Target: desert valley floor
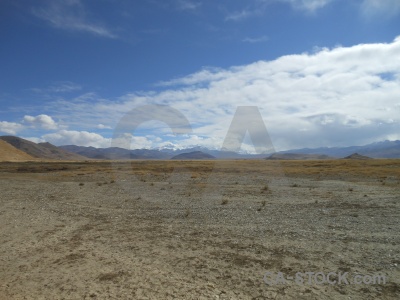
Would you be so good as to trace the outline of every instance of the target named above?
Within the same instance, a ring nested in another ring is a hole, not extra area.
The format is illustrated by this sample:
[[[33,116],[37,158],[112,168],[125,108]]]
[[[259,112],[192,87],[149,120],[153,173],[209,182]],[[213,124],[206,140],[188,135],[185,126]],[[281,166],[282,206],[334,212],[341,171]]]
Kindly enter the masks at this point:
[[[400,292],[400,160],[375,160],[277,161],[256,160],[217,161],[48,162],[0,163],[0,299],[398,299]],[[332,284],[307,283],[307,276],[302,285],[292,280],[275,283],[264,277],[267,272],[295,277],[296,272],[348,273],[349,285],[344,282]],[[352,279],[355,274],[373,277],[377,274],[384,275],[386,282],[355,284]]]

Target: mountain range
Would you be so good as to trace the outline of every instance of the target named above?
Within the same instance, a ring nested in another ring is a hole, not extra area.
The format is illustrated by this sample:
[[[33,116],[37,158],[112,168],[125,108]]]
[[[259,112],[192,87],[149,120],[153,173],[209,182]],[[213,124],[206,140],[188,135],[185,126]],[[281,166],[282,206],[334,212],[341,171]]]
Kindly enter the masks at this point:
[[[20,151],[21,151],[33,158],[39,159],[62,160],[85,160],[88,158],[75,153],[66,151],[49,143],[35,143],[18,137],[12,136],[0,136],[0,140],[1,140],[7,143]]]
[[[330,148],[326,147],[316,148],[311,149],[309,148],[295,149],[286,151],[282,151],[278,153],[291,153],[312,154],[325,155],[330,156],[336,158],[342,158],[350,155],[354,153],[374,158],[400,158],[400,140],[392,141],[387,140],[382,142],[377,142],[362,146],[338,147],[334,147]]]
[[[274,153],[267,157],[266,159],[271,160],[318,160],[331,159],[335,159],[334,157],[326,156],[328,155],[312,154],[292,153],[281,153],[277,152],[279,153]]]
[[[261,159],[267,156],[264,154],[258,155],[244,154],[228,151],[212,150],[202,147],[197,147],[175,150],[166,148],[162,149],[138,149],[130,150],[116,147],[104,148],[85,147],[83,146],[68,145],[64,146],[60,146],[61,149],[83,156],[94,159],[170,159],[181,154],[187,154],[197,152],[203,153],[204,159],[214,159],[212,158],[221,159],[254,159],[258,158]]]
[[[49,143],[36,143],[14,136],[0,136],[0,161],[22,161],[43,159],[46,160],[89,160],[93,159],[98,160],[161,159],[263,159],[278,160],[287,159],[291,160],[318,159],[357,158],[363,157],[380,158],[400,158],[400,141],[388,141],[378,142],[362,146],[340,147],[306,148],[283,151],[270,154],[242,154],[230,151],[212,150],[202,147],[196,147],[178,150],[168,149],[136,149],[132,150],[115,147],[105,148],[86,147],[73,145],[55,146]]]
[[[171,158],[171,159],[180,160],[205,159],[215,159],[215,157],[209,154],[205,153],[201,151],[193,151],[195,152],[183,153],[179,154]]]
[[[166,149],[140,149],[130,150],[119,148],[100,148],[76,146],[60,146],[59,148],[84,156],[97,159],[169,159],[183,153],[200,152],[211,155],[217,159],[260,159],[264,158],[273,159],[330,159],[343,158],[351,155],[355,153],[372,158],[400,158],[400,140],[395,141],[388,141],[378,142],[362,146],[338,147],[305,148],[282,151],[270,154],[243,154],[229,151],[213,150],[202,147],[195,147],[178,150]]]

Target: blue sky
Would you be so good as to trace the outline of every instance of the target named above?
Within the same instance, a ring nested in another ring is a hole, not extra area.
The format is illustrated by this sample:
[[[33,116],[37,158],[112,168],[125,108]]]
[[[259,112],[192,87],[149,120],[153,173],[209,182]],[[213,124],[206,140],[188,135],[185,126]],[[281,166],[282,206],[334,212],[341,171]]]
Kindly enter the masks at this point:
[[[144,0],[63,0],[2,0],[0,4],[0,135],[17,135],[37,142],[48,141],[56,145],[71,144],[101,147],[110,146],[114,130],[121,118],[130,110],[145,104],[167,104],[183,113],[192,126],[192,134],[175,137],[167,126],[158,122],[148,122],[133,132],[127,132],[133,148],[206,146],[212,148],[221,147],[237,107],[255,105],[259,107],[275,148],[279,150],[302,147],[360,145],[376,141],[400,139],[400,31],[400,0],[250,0],[246,1]],[[252,151],[251,143],[247,138],[242,149]]]

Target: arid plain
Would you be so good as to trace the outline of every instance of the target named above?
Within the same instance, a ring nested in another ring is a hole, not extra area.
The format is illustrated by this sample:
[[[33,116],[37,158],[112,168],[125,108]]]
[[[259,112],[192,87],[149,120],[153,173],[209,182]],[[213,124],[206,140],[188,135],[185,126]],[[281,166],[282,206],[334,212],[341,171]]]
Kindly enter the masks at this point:
[[[214,161],[38,162],[0,163],[0,299],[397,299],[400,294],[400,224],[400,160],[343,160],[277,161],[258,160]],[[265,272],[295,277],[296,272],[348,273],[349,283],[297,283],[293,280],[278,284],[265,283]],[[355,274],[372,277],[380,273],[387,282],[356,284],[351,280]]]

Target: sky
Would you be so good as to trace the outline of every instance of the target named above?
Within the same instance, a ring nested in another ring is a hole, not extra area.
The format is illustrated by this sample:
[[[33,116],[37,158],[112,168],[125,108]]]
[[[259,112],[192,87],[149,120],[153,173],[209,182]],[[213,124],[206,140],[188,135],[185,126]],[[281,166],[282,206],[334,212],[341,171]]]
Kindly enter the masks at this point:
[[[268,129],[247,134],[241,147],[241,151],[254,152],[254,146],[268,134],[275,150],[302,148],[360,145],[387,140],[400,140],[400,0],[392,0],[131,0],[0,0],[0,135],[15,135],[37,142],[49,142],[56,145],[110,147],[116,139],[117,128],[126,117],[136,118],[132,111],[157,119],[139,124],[133,120],[123,133],[131,148],[188,148],[197,145],[219,150],[223,145],[238,108],[252,106],[257,108],[265,126],[249,126],[257,115],[242,115],[239,122],[243,127]],[[166,116],[156,117],[152,105],[163,105],[178,111],[190,125],[190,129],[177,135],[167,124]]]

